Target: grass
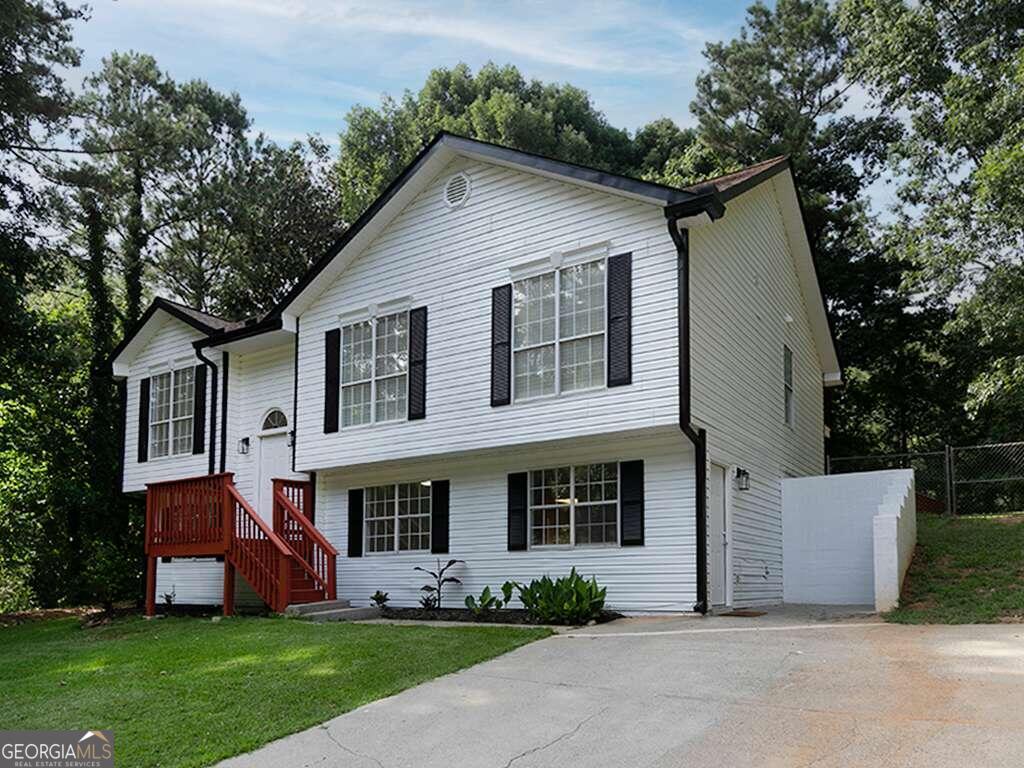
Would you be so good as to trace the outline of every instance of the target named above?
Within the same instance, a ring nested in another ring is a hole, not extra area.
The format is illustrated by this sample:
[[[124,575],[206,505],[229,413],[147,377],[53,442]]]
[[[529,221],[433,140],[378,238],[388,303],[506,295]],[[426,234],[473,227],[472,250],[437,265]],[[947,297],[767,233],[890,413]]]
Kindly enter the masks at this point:
[[[77,619],[38,621],[0,629],[0,688],[4,693],[3,720],[5,729],[114,729],[117,764],[135,766],[203,766],[243,752],[443,674],[465,668],[550,634],[547,630],[495,627],[449,628],[310,623],[280,618],[235,618],[218,622],[193,618],[167,618],[152,622],[129,617],[98,628],[83,629]]]
[[[997,516],[968,516],[952,518],[920,514],[917,521],[918,529],[917,546],[904,586],[899,607],[885,615],[888,621],[912,624],[935,623],[955,624],[1024,621],[1024,514]]]

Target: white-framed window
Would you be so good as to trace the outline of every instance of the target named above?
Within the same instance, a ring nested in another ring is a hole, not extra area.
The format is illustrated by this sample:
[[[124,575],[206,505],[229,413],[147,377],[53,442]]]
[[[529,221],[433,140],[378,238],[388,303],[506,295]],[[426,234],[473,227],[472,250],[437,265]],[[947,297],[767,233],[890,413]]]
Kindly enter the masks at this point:
[[[784,379],[783,383],[784,395],[784,412],[785,424],[790,427],[795,426],[795,397],[793,379],[793,354],[791,349],[787,345],[783,345],[783,357]]]
[[[365,552],[370,553],[401,551],[429,551],[431,526],[431,485],[429,481],[409,483],[401,483],[370,487],[364,489],[364,522]]]
[[[618,463],[611,463],[577,465],[531,471],[529,485],[530,547],[559,546],[617,545],[619,540],[619,480]]]
[[[194,387],[194,367],[190,366],[165,372],[151,377],[149,419],[150,457],[157,458],[173,455],[191,454],[193,450]]]
[[[602,259],[565,267],[513,282],[513,398],[518,400],[602,386],[605,382],[606,261]]]
[[[408,352],[409,332],[408,311],[402,311],[342,326],[341,357],[341,426],[345,427],[406,418],[408,395]]]

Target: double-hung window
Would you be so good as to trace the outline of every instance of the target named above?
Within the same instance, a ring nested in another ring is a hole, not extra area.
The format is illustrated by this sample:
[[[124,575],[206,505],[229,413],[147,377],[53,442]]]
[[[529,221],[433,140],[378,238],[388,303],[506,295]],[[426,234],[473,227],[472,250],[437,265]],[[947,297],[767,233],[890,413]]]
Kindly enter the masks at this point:
[[[530,472],[530,491],[529,502],[531,547],[595,545],[616,545],[619,540],[619,475],[617,462],[560,467]]]
[[[402,419],[406,419],[408,394],[408,348],[409,334],[408,311],[403,311],[343,326],[341,350],[341,414],[343,427]]]
[[[784,401],[784,412],[785,424],[790,427],[795,426],[795,401],[793,371],[793,355],[792,350],[784,344],[783,349],[783,361],[784,375],[783,379]]]
[[[194,388],[195,368],[190,366],[159,374],[151,378],[150,398],[149,455],[155,458],[171,455],[190,454],[193,450]]]
[[[430,549],[431,518],[431,485],[429,481],[413,483],[401,483],[366,488],[364,494],[364,514],[365,550],[369,553],[400,551],[426,551]]]
[[[513,282],[513,377],[514,397],[518,400],[601,386],[605,383],[605,335],[606,297],[605,260],[599,260],[567,267]]]

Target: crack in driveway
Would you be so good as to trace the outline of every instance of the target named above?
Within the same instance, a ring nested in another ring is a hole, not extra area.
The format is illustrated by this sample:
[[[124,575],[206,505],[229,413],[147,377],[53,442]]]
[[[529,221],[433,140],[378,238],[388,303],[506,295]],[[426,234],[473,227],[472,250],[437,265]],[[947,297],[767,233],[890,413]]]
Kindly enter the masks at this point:
[[[505,764],[504,768],[509,768],[515,761],[532,754],[545,750],[558,743],[573,736],[580,731],[583,726],[593,719],[607,711],[609,707],[605,707],[588,716],[579,722],[575,727],[552,740],[544,744],[524,751],[514,756]]]
[[[353,756],[374,762],[380,768],[384,768],[383,763],[372,756],[360,753],[342,744],[330,731],[328,725],[322,725],[321,728],[329,740],[342,750]]]

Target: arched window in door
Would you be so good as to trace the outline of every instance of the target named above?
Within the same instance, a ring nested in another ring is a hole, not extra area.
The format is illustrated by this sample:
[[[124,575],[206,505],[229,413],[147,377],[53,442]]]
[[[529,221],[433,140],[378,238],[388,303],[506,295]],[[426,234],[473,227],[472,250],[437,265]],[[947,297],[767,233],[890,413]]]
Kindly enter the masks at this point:
[[[267,414],[262,425],[262,430],[267,431],[287,427],[288,423],[285,414],[279,409],[274,409]]]

